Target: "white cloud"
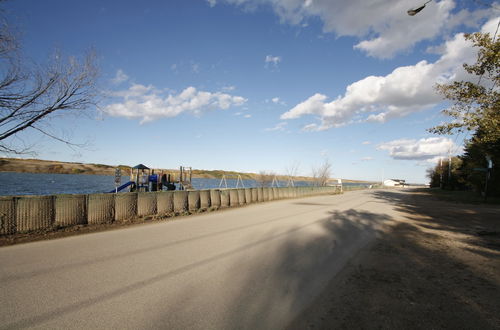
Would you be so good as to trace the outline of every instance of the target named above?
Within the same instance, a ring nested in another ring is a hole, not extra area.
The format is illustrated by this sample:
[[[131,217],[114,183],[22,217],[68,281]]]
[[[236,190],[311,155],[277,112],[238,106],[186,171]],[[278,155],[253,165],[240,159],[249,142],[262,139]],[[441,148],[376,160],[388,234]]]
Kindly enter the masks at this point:
[[[236,89],[236,87],[234,86],[225,86],[221,88],[223,91],[232,91]]]
[[[387,150],[392,158],[400,160],[421,160],[434,161],[440,157],[456,152],[458,148],[450,138],[440,137],[433,137],[429,138],[423,138],[419,140],[411,139],[402,139],[380,144],[376,149],[383,150]]]
[[[120,84],[128,80],[129,78],[129,76],[125,74],[125,73],[122,69],[118,69],[114,78],[111,79],[111,82],[114,84]]]
[[[302,131],[308,132],[310,131],[314,131],[318,130],[318,126],[316,124],[312,123],[307,125],[302,128]]]
[[[464,35],[460,33],[440,47],[441,55],[439,59],[432,63],[421,61],[414,65],[398,67],[386,76],[369,76],[347,86],[345,93],[330,101],[326,95],[317,93],[307,99],[281,115],[281,119],[293,119],[308,115],[312,115],[320,119],[320,124],[309,124],[303,129],[312,130],[323,130],[348,124],[357,121],[384,122],[394,118],[406,116],[412,113],[433,107],[443,99],[436,92],[433,86],[437,83],[445,83],[454,80],[466,80],[471,78],[462,67],[462,63],[474,63],[477,49],[473,47],[469,41],[465,40]],[[490,21],[484,26],[488,28],[493,25]]]
[[[265,62],[266,68],[271,64],[275,68],[277,68],[279,63],[281,62],[281,58],[282,57],[278,56],[267,55],[265,58]]]
[[[199,91],[193,87],[188,87],[178,94],[168,94],[153,87],[152,85],[146,86],[138,84],[133,84],[129,89],[111,93],[111,96],[122,98],[122,102],[114,103],[105,107],[104,111],[111,116],[133,119],[141,119],[141,123],[147,122],[161,118],[168,118],[177,116],[183,113],[190,113],[199,116],[204,112],[209,110],[220,109],[224,110],[234,106],[240,106],[248,100],[240,96],[233,96],[229,94],[218,92],[213,93],[204,91]]]
[[[279,97],[275,97],[271,99],[271,102],[275,104],[284,105],[286,105],[284,101],[282,101]]]
[[[252,115],[248,113],[246,113],[242,111],[239,111],[234,113],[235,116],[240,116],[247,119],[250,118],[252,118]],[[243,110],[248,110],[248,108],[244,107]]]
[[[266,131],[284,131],[288,123],[286,122],[281,122],[277,124],[272,128],[268,128],[264,130]]]
[[[209,3],[210,7],[214,7],[216,4],[216,0],[205,0]]]
[[[432,4],[417,16],[413,17],[406,16],[401,12],[397,13],[393,12],[389,14],[387,26],[376,27],[378,36],[360,42],[354,47],[365,52],[371,56],[381,58],[391,58],[400,51],[410,49],[416,42],[435,37],[444,29],[451,16],[450,12],[455,6],[453,1],[449,0],[444,0]],[[409,3],[400,2],[398,7],[401,8]]]
[[[364,157],[359,160],[363,161],[369,161],[373,160],[373,157],[367,156],[368,157]]]
[[[362,143],[363,145],[367,145],[371,144],[371,141],[363,141]]]
[[[250,114],[246,114],[243,112],[237,112],[233,114],[235,115],[233,116],[242,116],[244,118],[250,118],[253,116]]]
[[[371,56],[382,58],[390,58],[396,54],[410,49],[420,41],[432,39],[447,32],[452,28],[462,24],[473,26],[485,18],[493,15],[492,11],[482,9],[471,12],[463,10],[454,14],[455,0],[436,1],[429,3],[425,9],[412,18],[406,14],[407,10],[419,5],[418,1],[412,0],[391,1],[383,0],[358,1],[344,0],[225,0],[218,1],[242,6],[245,9],[254,9],[260,5],[269,5],[283,22],[299,26],[307,25],[309,19],[320,19],[323,23],[323,32],[333,33],[337,36],[351,36],[356,37],[360,40],[355,47]],[[208,0],[211,5],[215,5],[215,0]]]

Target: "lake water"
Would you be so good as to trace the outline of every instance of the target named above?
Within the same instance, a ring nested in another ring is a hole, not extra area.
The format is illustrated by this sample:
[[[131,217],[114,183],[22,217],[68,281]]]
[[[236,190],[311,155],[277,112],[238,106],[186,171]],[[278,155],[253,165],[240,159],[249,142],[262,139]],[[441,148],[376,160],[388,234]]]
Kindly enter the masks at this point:
[[[114,176],[104,175],[61,174],[27,173],[0,172],[0,195],[41,195],[64,194],[84,194],[108,192],[115,188],[114,181]],[[195,189],[204,189],[219,188],[220,179],[204,179],[192,178],[192,184]],[[248,188],[257,186],[257,182],[253,180],[243,180],[244,187]],[[237,179],[227,179],[227,188],[236,188]],[[299,181],[294,182],[295,186],[305,186],[310,185],[310,182]],[[127,176],[122,176],[122,183],[128,182],[129,177]],[[286,186],[286,182],[280,182],[278,186],[282,187]],[[359,184],[343,184],[346,185],[361,185]],[[222,188],[226,187],[223,183]]]

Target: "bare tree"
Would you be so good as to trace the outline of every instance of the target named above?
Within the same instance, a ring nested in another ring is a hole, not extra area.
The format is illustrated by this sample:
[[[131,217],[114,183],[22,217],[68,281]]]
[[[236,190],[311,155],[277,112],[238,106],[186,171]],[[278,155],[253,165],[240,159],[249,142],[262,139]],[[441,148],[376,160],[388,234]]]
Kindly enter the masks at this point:
[[[89,52],[81,59],[71,57],[64,59],[58,52],[44,65],[28,64],[29,62],[22,57],[18,41],[11,32],[7,23],[3,21],[0,28],[0,152],[18,154],[30,151],[29,147],[21,148],[13,143],[13,139],[25,130],[35,130],[51,138],[62,142],[70,146],[77,146],[79,145],[53,133],[50,127],[50,120],[58,115],[78,114],[95,105],[98,94],[96,83],[98,72],[94,52]]]
[[[257,186],[260,187],[270,187],[276,174],[274,172],[260,171],[255,180],[257,182]]]
[[[329,180],[331,175],[332,165],[329,161],[328,159],[325,159],[323,163],[318,167],[313,167],[312,171],[312,175],[314,182],[316,186],[326,186]]]

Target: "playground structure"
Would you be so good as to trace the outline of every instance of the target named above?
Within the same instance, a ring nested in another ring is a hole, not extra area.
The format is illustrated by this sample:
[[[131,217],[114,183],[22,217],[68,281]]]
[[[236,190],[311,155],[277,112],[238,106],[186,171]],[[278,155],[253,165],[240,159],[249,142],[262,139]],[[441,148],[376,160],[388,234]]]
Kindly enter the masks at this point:
[[[149,192],[169,190],[193,190],[193,187],[191,183],[192,177],[192,168],[188,167],[180,166],[179,177],[177,181],[174,179],[174,175],[163,170],[159,170],[156,174],[154,170],[142,164],[139,164],[130,169],[130,181],[118,186],[109,193],[115,193],[123,191],[136,192]]]
[[[236,187],[234,188],[245,188],[241,175],[238,174],[237,176]],[[221,180],[219,184],[219,188],[228,188],[226,177],[226,175],[222,175],[222,176]]]
[[[188,167],[180,166],[180,171],[178,183],[179,183],[180,189],[178,190],[193,190],[193,187],[191,183],[192,181],[192,167]]]

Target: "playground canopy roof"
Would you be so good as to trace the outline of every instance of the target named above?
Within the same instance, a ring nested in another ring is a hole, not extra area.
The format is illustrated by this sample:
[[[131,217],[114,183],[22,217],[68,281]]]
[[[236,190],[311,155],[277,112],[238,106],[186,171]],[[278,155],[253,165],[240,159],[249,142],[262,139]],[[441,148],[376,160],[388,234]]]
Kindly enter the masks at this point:
[[[148,167],[142,164],[139,164],[135,166],[134,165],[133,169],[149,169]]]

